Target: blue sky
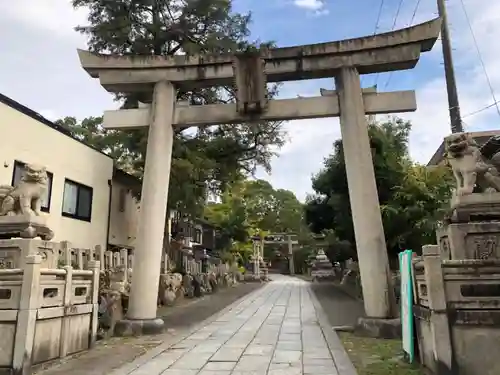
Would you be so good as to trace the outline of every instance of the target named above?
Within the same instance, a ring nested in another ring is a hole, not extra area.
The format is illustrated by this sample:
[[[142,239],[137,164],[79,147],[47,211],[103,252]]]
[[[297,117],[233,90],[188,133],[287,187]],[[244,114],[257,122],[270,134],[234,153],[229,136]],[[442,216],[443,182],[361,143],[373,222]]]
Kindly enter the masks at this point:
[[[85,46],[85,39],[71,29],[76,25],[85,24],[85,11],[74,11],[67,0],[18,0],[14,2],[0,2],[0,47],[2,54],[0,64],[0,92],[41,113],[52,120],[65,116],[100,116],[104,110],[116,108],[111,96],[81,69],[76,54],[76,48]],[[234,10],[244,12],[251,10],[253,14],[252,39],[273,40],[280,46],[315,43],[374,34],[380,0],[265,0],[233,0]],[[387,73],[379,75],[377,81],[380,91],[416,89],[418,109],[415,113],[400,115],[414,122],[410,147],[413,159],[426,163],[449,130],[449,123],[440,44],[438,42],[432,51],[424,55],[415,69],[393,74],[389,82]],[[291,121],[284,125],[288,141],[273,161],[273,171],[270,176],[259,170],[258,177],[267,179],[276,187],[290,189],[302,200],[311,191],[311,176],[321,168],[323,160],[331,151],[333,142],[340,137],[338,119]],[[493,100],[472,39],[460,0],[447,0],[461,107],[464,115],[490,105]],[[497,46],[500,35],[500,2],[481,0],[463,0],[467,10],[494,91],[500,90],[500,50]],[[333,80],[290,82],[283,86],[279,97],[313,96],[319,95],[319,87],[333,88]],[[489,109],[464,119],[467,130],[499,129],[500,116],[494,106]],[[400,0],[385,0],[378,32],[384,32],[392,29]],[[436,0],[421,0],[413,24],[437,17]],[[409,26],[418,0],[403,0],[395,29]],[[366,87],[375,84],[375,76],[364,76],[362,82]]]

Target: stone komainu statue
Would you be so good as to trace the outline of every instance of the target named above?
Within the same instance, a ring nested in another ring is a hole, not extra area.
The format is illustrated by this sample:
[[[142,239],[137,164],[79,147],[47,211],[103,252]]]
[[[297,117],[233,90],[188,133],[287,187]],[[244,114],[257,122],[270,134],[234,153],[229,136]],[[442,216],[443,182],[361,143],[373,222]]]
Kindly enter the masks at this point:
[[[26,164],[23,176],[17,185],[13,187],[9,185],[0,185],[0,216],[32,214],[39,216],[41,212],[42,199],[48,187],[48,176],[45,167],[33,164]]]
[[[457,189],[455,194],[462,195],[467,195],[475,192],[479,193],[488,192],[500,192],[500,138],[496,137],[491,137],[481,148],[475,141],[469,133],[456,133],[445,138],[445,144],[446,158],[452,169],[456,182]]]

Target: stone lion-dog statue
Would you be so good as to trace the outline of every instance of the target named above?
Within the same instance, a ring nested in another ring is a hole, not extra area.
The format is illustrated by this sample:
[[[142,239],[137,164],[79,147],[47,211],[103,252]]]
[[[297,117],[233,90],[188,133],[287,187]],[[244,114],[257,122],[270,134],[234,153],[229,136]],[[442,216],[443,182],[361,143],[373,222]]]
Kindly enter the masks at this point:
[[[478,145],[469,133],[456,133],[445,138],[445,146],[446,158],[452,169],[456,182],[456,194],[460,196],[472,194],[474,192],[482,193],[485,192],[500,192],[500,174],[496,166],[482,154]]]
[[[18,183],[13,187],[9,185],[0,185],[0,216],[29,215],[41,216],[42,199],[48,187],[48,175],[45,167],[34,164],[26,164],[23,175]]]

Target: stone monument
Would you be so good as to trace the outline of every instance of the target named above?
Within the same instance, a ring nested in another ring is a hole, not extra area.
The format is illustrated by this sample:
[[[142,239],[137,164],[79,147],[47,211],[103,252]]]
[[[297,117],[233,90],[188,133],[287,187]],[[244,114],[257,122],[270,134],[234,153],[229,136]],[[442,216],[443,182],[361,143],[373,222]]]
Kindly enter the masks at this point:
[[[500,187],[499,159],[500,145],[497,138],[492,138],[481,148],[468,133],[457,133],[445,138],[446,159],[451,167],[456,180],[456,188],[453,193],[450,210],[443,226],[437,230],[438,245],[428,245],[423,247],[423,257],[415,259],[413,266],[415,304],[414,311],[420,358],[421,363],[434,374],[445,375],[457,374],[464,375],[482,374],[491,375],[500,373],[500,363],[496,357],[500,347]]]
[[[313,259],[311,274],[313,281],[332,280],[334,279],[335,273],[333,267],[330,261],[326,255],[323,249],[319,249],[314,260]]]
[[[57,263],[59,248],[59,244],[50,242],[54,235],[53,231],[47,225],[46,218],[41,212],[41,200],[47,189],[48,179],[46,168],[35,164],[27,164],[20,181],[14,186],[0,185],[0,268],[23,268],[26,256],[37,254],[42,256],[41,268],[57,268]]]

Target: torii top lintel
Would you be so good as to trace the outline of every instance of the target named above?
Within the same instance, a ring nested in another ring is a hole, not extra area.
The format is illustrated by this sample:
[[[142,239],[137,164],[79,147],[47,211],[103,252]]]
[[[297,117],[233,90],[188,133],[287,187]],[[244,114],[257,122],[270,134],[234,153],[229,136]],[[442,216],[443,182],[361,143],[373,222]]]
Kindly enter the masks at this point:
[[[365,74],[398,70],[411,69],[416,65],[421,53],[431,50],[441,30],[441,19],[437,18],[430,21],[400,30],[364,37],[317,44],[261,50],[259,53],[264,62],[266,80],[272,82],[332,77],[341,67],[356,67],[361,74]],[[143,55],[120,56],[94,54],[84,50],[77,50],[82,66],[93,78],[99,78],[102,86],[111,92],[139,92],[150,91],[153,84],[162,80],[169,80],[178,86],[201,87],[220,85],[228,85],[234,82],[233,58],[232,54],[187,56],[182,55],[171,57]]]

